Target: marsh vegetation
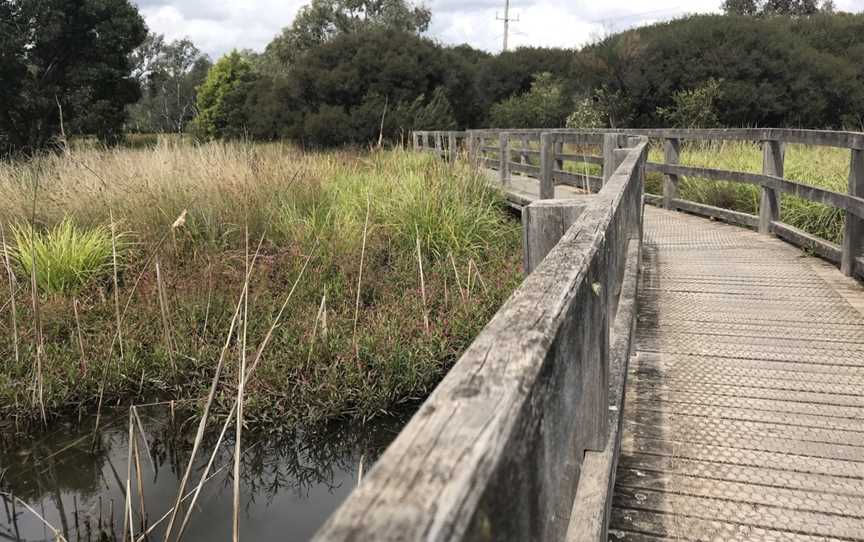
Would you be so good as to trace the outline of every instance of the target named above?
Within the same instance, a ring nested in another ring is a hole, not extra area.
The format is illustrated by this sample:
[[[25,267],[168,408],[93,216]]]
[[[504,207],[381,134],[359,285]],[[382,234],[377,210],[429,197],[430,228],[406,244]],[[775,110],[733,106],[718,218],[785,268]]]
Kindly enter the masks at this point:
[[[502,209],[499,198],[472,169],[399,150],[308,153],[282,144],[214,143],[195,145],[165,138],[154,149],[87,149],[0,164],[0,212],[5,240],[0,358],[0,411],[7,423],[20,427],[59,415],[90,413],[101,406],[163,401],[200,408],[218,374],[213,411],[228,411],[236,400],[244,366],[244,421],[255,425],[278,426],[340,418],[369,419],[425,396],[518,283],[520,270],[518,225]]]

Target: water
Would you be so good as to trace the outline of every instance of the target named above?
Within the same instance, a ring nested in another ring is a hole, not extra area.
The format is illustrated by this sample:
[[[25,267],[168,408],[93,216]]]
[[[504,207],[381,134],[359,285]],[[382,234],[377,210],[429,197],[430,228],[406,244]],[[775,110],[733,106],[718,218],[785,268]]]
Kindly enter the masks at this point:
[[[18,438],[0,443],[0,502],[0,540],[28,542],[56,540],[53,531],[10,495],[28,504],[68,541],[121,540],[128,458],[128,415],[109,416],[94,440],[92,419],[77,426],[66,426],[33,438]],[[338,425],[313,432],[298,432],[263,438],[244,434],[241,480],[241,539],[258,541],[307,541],[357,484],[359,471],[366,471],[403,426],[404,419],[392,419],[361,427]],[[172,507],[191,451],[198,419],[171,419],[167,412],[150,408],[140,411],[153,464],[139,439],[140,461],[147,526],[152,525]],[[230,540],[232,525],[232,442],[222,445],[212,468],[218,473],[203,488],[183,538],[184,542]],[[216,435],[209,435],[196,463],[186,491],[194,490],[212,451]],[[132,477],[136,540],[141,533],[139,500],[134,465]],[[166,522],[161,523],[146,539],[151,541],[162,540]]]

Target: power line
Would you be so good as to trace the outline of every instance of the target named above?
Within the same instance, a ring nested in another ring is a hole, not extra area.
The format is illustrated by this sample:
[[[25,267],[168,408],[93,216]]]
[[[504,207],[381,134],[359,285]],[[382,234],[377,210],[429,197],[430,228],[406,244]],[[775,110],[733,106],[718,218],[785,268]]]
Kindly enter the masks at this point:
[[[510,0],[505,0],[505,9],[503,18],[498,17],[496,12],[496,20],[503,21],[504,27],[502,52],[506,52],[508,48],[509,28],[510,22],[519,22],[518,14],[515,18],[510,18]]]

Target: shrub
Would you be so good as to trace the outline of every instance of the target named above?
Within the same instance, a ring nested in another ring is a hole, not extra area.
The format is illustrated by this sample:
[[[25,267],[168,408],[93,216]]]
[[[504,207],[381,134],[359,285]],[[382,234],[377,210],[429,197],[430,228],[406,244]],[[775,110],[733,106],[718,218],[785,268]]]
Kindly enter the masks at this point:
[[[235,50],[220,59],[208,72],[205,82],[199,87],[197,101],[198,114],[193,123],[193,128],[196,135],[204,139],[243,136],[246,131],[243,107],[255,78],[251,63]]]
[[[722,97],[721,81],[712,78],[695,89],[675,92],[673,96],[673,105],[667,108],[659,107],[657,111],[658,116],[673,127],[680,128],[715,128],[721,125],[718,114],[716,103]]]
[[[604,113],[599,107],[597,102],[591,96],[584,96],[574,100],[575,104],[574,110],[568,117],[565,125],[569,128],[591,129],[604,127]]]
[[[490,114],[490,122],[492,126],[506,128],[554,128],[563,126],[567,115],[568,100],[563,88],[563,83],[550,73],[541,73],[536,75],[529,91],[521,95],[512,97],[493,105]]]
[[[30,277],[35,264],[36,285],[43,293],[52,294],[73,292],[87,283],[93,278],[110,272],[113,254],[112,245],[112,232],[108,227],[98,226],[88,229],[82,229],[76,226],[72,219],[67,217],[53,228],[45,232],[36,232],[30,225],[22,224],[12,226],[12,235],[15,241],[15,247],[8,247],[10,255],[20,267],[26,277]]]

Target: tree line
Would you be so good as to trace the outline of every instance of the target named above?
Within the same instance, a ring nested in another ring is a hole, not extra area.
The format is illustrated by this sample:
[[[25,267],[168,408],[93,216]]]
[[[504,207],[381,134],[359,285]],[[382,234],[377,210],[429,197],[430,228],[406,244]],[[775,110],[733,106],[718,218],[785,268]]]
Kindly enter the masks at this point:
[[[32,151],[49,146],[62,134],[94,134],[107,143],[118,140],[124,132],[190,132],[199,138],[290,139],[313,147],[401,140],[413,129],[455,129],[471,127],[686,127],[759,126],[864,130],[864,15],[835,12],[833,3],[810,0],[725,0],[723,14],[688,16],[607,36],[577,50],[527,47],[494,55],[465,45],[446,46],[424,36],[433,13],[403,0],[314,0],[261,52],[233,51],[213,63],[188,40],[169,42],[148,32],[140,16],[128,0],[0,0],[0,151]]]

